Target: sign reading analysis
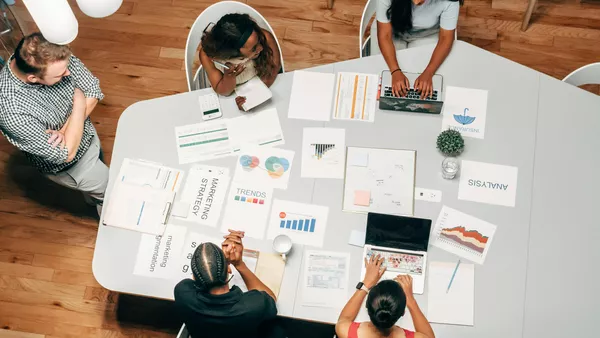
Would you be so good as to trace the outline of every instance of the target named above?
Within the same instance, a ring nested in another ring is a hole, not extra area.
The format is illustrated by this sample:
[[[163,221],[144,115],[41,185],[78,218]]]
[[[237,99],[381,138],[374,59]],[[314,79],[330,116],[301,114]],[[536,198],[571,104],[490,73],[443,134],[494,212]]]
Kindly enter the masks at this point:
[[[468,181],[468,185],[471,186],[485,188],[491,189],[506,190],[508,189],[508,184],[494,183],[494,182],[469,179]]]

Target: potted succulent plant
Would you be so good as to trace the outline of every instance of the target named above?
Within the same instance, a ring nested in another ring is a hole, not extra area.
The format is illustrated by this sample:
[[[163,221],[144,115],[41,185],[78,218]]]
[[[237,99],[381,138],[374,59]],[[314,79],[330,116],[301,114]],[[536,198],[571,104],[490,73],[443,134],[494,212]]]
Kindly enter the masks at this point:
[[[452,157],[460,155],[464,149],[465,142],[462,136],[459,131],[448,129],[440,133],[437,138],[437,149],[447,157],[453,156]]]
[[[446,179],[453,179],[459,171],[459,161],[455,158],[463,152],[465,143],[461,133],[455,130],[448,129],[448,130],[443,131],[438,135],[437,142],[437,149],[446,156],[442,163],[442,177]]]

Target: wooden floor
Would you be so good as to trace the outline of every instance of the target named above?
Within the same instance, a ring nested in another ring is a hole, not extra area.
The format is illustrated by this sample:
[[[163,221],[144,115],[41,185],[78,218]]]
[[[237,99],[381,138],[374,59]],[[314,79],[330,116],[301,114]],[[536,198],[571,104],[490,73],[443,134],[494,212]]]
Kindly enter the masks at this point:
[[[103,289],[93,278],[91,267],[98,221],[93,210],[85,205],[77,193],[54,186],[30,167],[24,157],[5,140],[0,137],[0,337],[110,337],[133,336],[171,337],[175,335],[177,323],[168,320],[169,304],[119,295]],[[79,35],[72,46],[74,52],[100,79],[106,98],[94,111],[92,118],[100,136],[108,161],[110,161],[118,118],[126,107],[137,101],[186,91],[183,56],[188,31],[197,15],[213,1],[205,0],[126,0],[117,14],[105,19],[93,19],[82,15],[72,1],[79,23]],[[600,5],[572,0],[540,0],[527,32],[520,32],[522,14],[526,5],[526,0],[466,0],[460,14],[458,38],[560,79],[573,70],[588,63],[600,61]],[[365,0],[335,0],[334,10],[326,10],[326,0],[279,1],[275,0],[247,0],[248,4],[259,10],[273,26],[281,43],[286,69],[291,70],[358,57],[358,28]],[[24,6],[17,4],[16,13],[33,28]],[[598,86],[589,86],[589,90],[598,92]]]

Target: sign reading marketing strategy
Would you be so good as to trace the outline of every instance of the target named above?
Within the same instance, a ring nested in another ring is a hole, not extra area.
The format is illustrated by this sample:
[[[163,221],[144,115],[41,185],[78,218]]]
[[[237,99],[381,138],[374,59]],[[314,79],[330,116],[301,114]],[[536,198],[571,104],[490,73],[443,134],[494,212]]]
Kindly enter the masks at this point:
[[[516,198],[518,171],[517,167],[462,160],[462,164],[458,195],[458,199],[478,202],[505,206],[514,207]]]
[[[483,139],[485,131],[487,107],[487,102],[488,92],[485,90],[454,87],[448,86],[446,89],[444,105],[442,115],[443,113],[442,131],[450,129],[459,131],[463,136],[468,137]]]

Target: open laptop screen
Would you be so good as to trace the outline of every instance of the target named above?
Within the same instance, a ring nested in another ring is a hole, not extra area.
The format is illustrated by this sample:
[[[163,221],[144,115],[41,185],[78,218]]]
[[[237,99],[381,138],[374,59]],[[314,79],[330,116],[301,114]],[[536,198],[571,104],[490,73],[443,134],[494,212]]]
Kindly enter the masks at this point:
[[[368,213],[365,244],[415,251],[427,251],[431,227],[431,220],[425,219],[373,213]]]

